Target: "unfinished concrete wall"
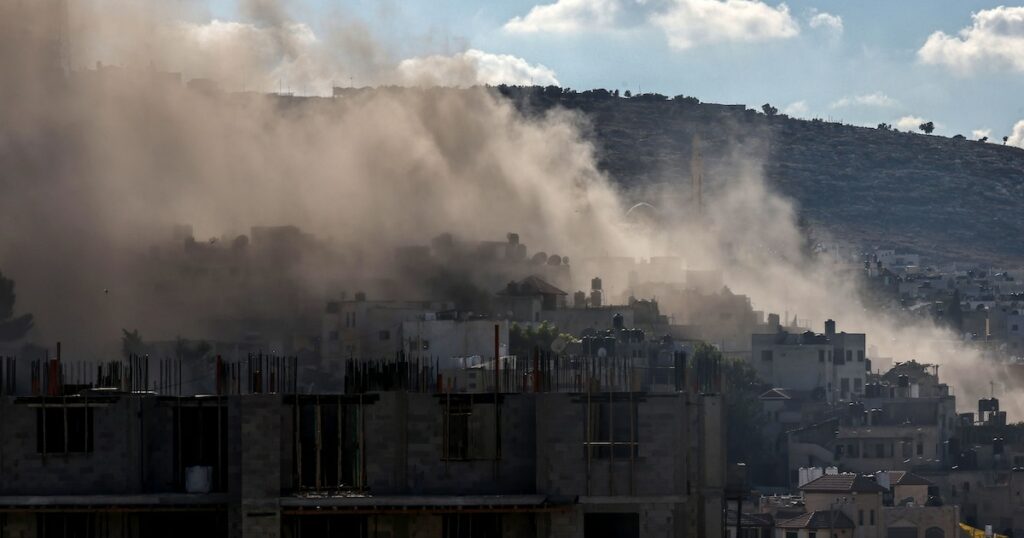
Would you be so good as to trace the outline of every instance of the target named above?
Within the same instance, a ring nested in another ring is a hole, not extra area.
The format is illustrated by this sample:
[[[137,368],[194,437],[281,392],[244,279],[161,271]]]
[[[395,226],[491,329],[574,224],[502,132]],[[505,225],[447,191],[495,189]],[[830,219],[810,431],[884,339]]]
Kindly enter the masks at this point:
[[[240,454],[241,475],[240,492],[242,537],[247,538],[278,538],[281,531],[280,500],[282,479],[281,474],[281,449],[282,399],[280,395],[251,395],[243,398],[240,413]]]
[[[536,454],[537,490],[550,495],[571,496],[588,494],[588,472],[585,447],[586,397],[566,394],[542,393],[536,395],[536,435],[537,441]],[[552,531],[556,530],[562,526],[562,519],[552,517]]]
[[[445,458],[444,416],[446,405],[445,396],[417,393],[380,393],[378,402],[365,407],[366,457],[367,479],[370,490],[379,493],[471,494],[531,493],[537,490],[534,483],[536,449],[534,395],[501,395],[500,400],[500,456],[462,459]],[[492,395],[480,395],[472,397],[478,413],[488,415],[488,425],[494,412]],[[479,441],[494,445],[489,425],[484,433],[489,438]],[[488,454],[495,453],[488,447]]]
[[[154,399],[145,402],[145,419],[143,435],[145,447],[144,454],[144,463],[145,473],[144,490],[148,492],[168,492],[180,489],[180,485],[176,473],[176,459],[174,410],[172,405],[166,402],[159,402]]]
[[[109,404],[91,404],[93,411],[92,431],[93,447],[92,452],[80,452],[40,454],[37,447],[37,408],[24,400],[16,403],[10,398],[0,399],[0,477],[0,495],[120,494],[141,491],[139,413],[139,398],[120,398]],[[48,400],[47,406],[53,409],[56,401]]]
[[[686,493],[685,475],[677,472],[686,470],[685,459],[681,457],[680,438],[687,423],[686,418],[687,408],[684,394],[663,395],[637,394],[632,397],[636,410],[634,424],[637,446],[636,456],[600,456],[594,449],[588,461],[586,445],[587,395],[539,394],[537,398],[537,483],[539,492],[558,495],[617,496],[626,495],[673,495]],[[630,397],[621,393],[615,395],[615,402],[630,402]],[[608,395],[594,394],[591,398],[592,405]]]

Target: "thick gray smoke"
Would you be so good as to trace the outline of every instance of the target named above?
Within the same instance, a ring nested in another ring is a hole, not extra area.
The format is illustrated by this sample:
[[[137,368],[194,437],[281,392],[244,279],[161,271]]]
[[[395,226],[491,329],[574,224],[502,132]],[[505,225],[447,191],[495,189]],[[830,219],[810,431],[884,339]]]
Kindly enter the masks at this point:
[[[191,223],[199,239],[247,232],[252,225],[296,225],[350,258],[357,252],[363,266],[382,268],[398,245],[425,243],[442,231],[482,238],[501,238],[512,229],[539,247],[570,242],[578,248],[624,247],[626,240],[614,225],[622,211],[617,194],[594,164],[591,145],[579,136],[576,116],[559,112],[526,121],[510,104],[487,89],[399,89],[358,92],[344,98],[304,99],[212,91],[208,86],[189,88],[148,65],[175,64],[186,74],[206,69],[206,63],[190,64],[198,40],[165,29],[182,26],[174,14],[146,12],[133,2],[86,2],[68,15],[79,62],[90,49],[120,66],[64,72],[60,42],[62,14],[55,3],[21,4],[6,16],[0,58],[8,73],[2,117],[3,234],[0,245],[3,270],[18,281],[20,307],[37,313],[40,341],[65,340],[68,349],[107,351],[122,327],[138,327],[151,339],[197,334],[197,324],[222,302],[217,289],[193,290],[206,301],[152,303],[150,288],[162,280],[146,256],[149,246],[167,242],[174,224]],[[246,2],[272,52],[252,51],[247,37],[222,48],[220,61],[245,71],[229,75],[254,78],[270,57],[282,65],[303,61],[289,22],[273,2]],[[316,294],[324,281],[344,279],[347,268],[307,263],[299,271]],[[273,308],[275,297],[252,298],[253,307]]]
[[[733,171],[710,184],[705,214],[670,220],[653,230],[639,228],[625,219],[623,198],[598,168],[580,116],[559,111],[528,120],[508,102],[488,89],[382,89],[301,101],[240,92],[288,89],[324,95],[332,82],[468,85],[519,76],[554,82],[553,72],[518,60],[472,51],[400,61],[359,23],[343,17],[327,22],[327,36],[291,19],[283,4],[269,0],[246,0],[241,5],[246,22],[189,23],[191,14],[167,3],[88,0],[61,9],[59,2],[7,2],[0,10],[0,188],[0,269],[18,282],[19,310],[37,314],[36,341],[62,340],[83,353],[112,353],[121,327],[136,328],[153,339],[202,334],[211,312],[284,308],[288,297],[228,298],[214,282],[184,298],[151,299],[162,268],[149,248],[167,239],[174,224],[193,224],[200,247],[206,237],[232,238],[255,225],[294,224],[323,242],[328,253],[281,277],[300,281],[296,292],[322,298],[330,283],[385,270],[395,246],[425,242],[446,231],[477,239],[499,238],[514,230],[531,246],[581,259],[586,255],[642,257],[676,255],[694,269],[721,269],[732,290],[750,295],[757,309],[794,312],[812,320],[836,319],[849,331],[864,331],[882,355],[944,364],[943,377],[957,387],[961,401],[984,393],[997,372],[939,328],[904,323],[863,310],[854,282],[828,261],[805,258],[792,204],[766,189],[755,159],[737,155]],[[214,80],[226,93],[201,85],[188,89],[165,71]],[[689,194],[689,185],[674,186],[672,195]]]

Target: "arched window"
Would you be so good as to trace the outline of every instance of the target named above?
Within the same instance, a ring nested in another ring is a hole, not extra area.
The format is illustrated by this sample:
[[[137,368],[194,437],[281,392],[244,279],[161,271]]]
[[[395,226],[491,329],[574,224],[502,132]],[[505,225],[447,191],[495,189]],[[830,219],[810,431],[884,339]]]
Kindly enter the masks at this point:
[[[944,530],[938,527],[931,527],[926,530],[924,538],[944,538]]]

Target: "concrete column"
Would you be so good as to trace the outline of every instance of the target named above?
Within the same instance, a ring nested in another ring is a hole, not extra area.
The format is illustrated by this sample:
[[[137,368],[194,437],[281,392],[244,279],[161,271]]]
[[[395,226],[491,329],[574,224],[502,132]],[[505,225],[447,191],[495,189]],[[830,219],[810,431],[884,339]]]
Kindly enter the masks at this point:
[[[240,513],[242,538],[279,538],[281,533],[280,495],[281,489],[281,425],[282,401],[280,395],[248,395],[240,398],[241,433],[240,437],[241,467]]]

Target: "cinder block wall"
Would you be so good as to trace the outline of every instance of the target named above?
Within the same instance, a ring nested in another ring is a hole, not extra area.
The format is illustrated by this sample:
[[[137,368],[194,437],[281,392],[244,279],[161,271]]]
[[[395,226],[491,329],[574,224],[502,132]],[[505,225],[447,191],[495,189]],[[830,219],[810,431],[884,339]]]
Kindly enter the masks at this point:
[[[241,400],[240,417],[241,515],[242,536],[246,538],[278,538],[281,532],[280,501],[282,483],[281,468],[281,432],[283,403],[280,395],[247,395]]]
[[[684,395],[638,395],[636,416],[637,454],[631,463],[629,458],[591,458],[589,473],[587,467],[586,434],[587,400],[585,395],[553,394],[537,394],[537,491],[551,495],[631,496],[686,495],[686,460],[681,439],[685,438],[688,408]]]
[[[501,458],[463,461],[444,461],[443,397],[428,394],[391,392],[379,394],[380,399],[366,408],[366,463],[369,491],[380,494],[395,494],[399,493],[464,495],[475,494],[534,493],[536,439],[535,434],[535,395],[503,395],[501,399]]]
[[[139,420],[139,399],[121,398],[113,403],[94,408],[93,432],[94,450],[90,453],[50,454],[44,456],[37,451],[37,407],[15,402],[10,398],[0,399],[0,477],[0,495],[123,494],[141,491]]]

